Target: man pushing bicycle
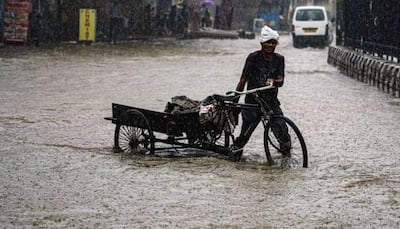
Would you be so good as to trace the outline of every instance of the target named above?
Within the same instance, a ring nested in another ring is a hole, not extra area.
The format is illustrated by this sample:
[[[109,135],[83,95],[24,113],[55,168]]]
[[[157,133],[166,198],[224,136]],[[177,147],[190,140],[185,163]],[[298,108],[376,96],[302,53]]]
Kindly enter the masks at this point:
[[[278,88],[282,86],[284,82],[285,72],[285,61],[283,56],[275,52],[275,49],[278,44],[279,37],[279,33],[265,25],[261,31],[260,39],[261,49],[257,51],[250,53],[247,58],[239,81],[236,88],[236,91],[243,91],[246,84],[247,84],[247,90],[263,87],[267,85],[272,85],[276,88],[260,92],[260,96],[268,105],[274,113],[276,115],[283,115],[278,98]],[[240,135],[236,140],[236,148],[235,152],[237,158],[240,159],[243,151],[243,147],[246,145],[261,119],[261,114],[258,110],[244,109],[241,110],[242,116],[242,126]],[[278,120],[271,124],[274,133],[280,140],[280,144],[283,151],[283,155],[289,155],[290,147],[290,138],[288,134],[288,130],[285,122],[281,120]],[[256,97],[254,94],[247,94],[245,98],[245,103],[253,104],[257,104]]]

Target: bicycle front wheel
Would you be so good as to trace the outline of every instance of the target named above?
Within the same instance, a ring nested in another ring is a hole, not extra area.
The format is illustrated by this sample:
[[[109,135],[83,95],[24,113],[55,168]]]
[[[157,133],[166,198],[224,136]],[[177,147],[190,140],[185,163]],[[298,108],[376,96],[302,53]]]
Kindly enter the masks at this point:
[[[267,159],[270,165],[276,164],[276,161],[281,161],[282,164],[289,162],[288,166],[293,167],[308,167],[308,155],[306,145],[303,137],[300,131],[293,121],[286,117],[282,116],[275,116],[265,125],[264,138],[264,146]]]

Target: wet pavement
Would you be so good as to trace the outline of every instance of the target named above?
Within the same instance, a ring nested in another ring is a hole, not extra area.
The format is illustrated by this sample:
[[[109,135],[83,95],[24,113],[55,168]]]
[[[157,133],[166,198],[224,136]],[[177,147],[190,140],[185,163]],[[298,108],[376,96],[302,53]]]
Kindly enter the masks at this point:
[[[267,166],[263,148],[261,126],[257,129],[246,148],[242,162],[232,162],[213,156],[198,157],[194,150],[184,150],[181,157],[155,157],[112,153],[114,125],[102,118],[111,116],[111,102],[161,111],[172,96],[181,95],[200,100],[213,93],[223,93],[235,88],[248,53],[259,48],[257,40],[212,40],[206,39],[113,45],[96,44],[91,46],[69,45],[63,47],[41,48],[0,48],[0,228],[7,228],[226,228],[400,228],[400,100],[341,74],[333,67],[326,64],[328,49],[307,48],[294,50],[289,36],[284,34],[276,51],[286,56],[286,82],[279,95],[284,113],[297,123],[305,138],[309,152],[309,168],[295,169]]]

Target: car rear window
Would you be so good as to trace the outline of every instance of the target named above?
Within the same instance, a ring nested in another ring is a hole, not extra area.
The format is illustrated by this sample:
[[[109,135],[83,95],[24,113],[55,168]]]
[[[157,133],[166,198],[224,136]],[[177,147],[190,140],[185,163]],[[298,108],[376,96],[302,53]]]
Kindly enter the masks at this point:
[[[302,9],[297,11],[296,18],[297,21],[323,21],[324,19],[324,14],[323,10],[317,9]]]

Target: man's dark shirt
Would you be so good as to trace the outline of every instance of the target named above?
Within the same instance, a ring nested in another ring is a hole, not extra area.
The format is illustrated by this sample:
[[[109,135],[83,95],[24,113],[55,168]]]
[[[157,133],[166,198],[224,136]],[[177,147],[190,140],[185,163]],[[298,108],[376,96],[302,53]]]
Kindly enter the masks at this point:
[[[265,59],[261,50],[249,54],[247,58],[243,71],[247,81],[247,90],[248,90],[265,86],[268,78],[277,79],[278,76],[285,76],[284,73],[285,63],[284,58],[282,55],[275,53],[273,55],[272,60],[268,61]],[[262,92],[262,97],[268,102],[273,102],[278,101],[277,97],[278,93],[278,87],[273,89],[267,90]],[[245,102],[248,103],[256,103],[255,99],[253,95],[249,94],[250,95],[246,95]]]

